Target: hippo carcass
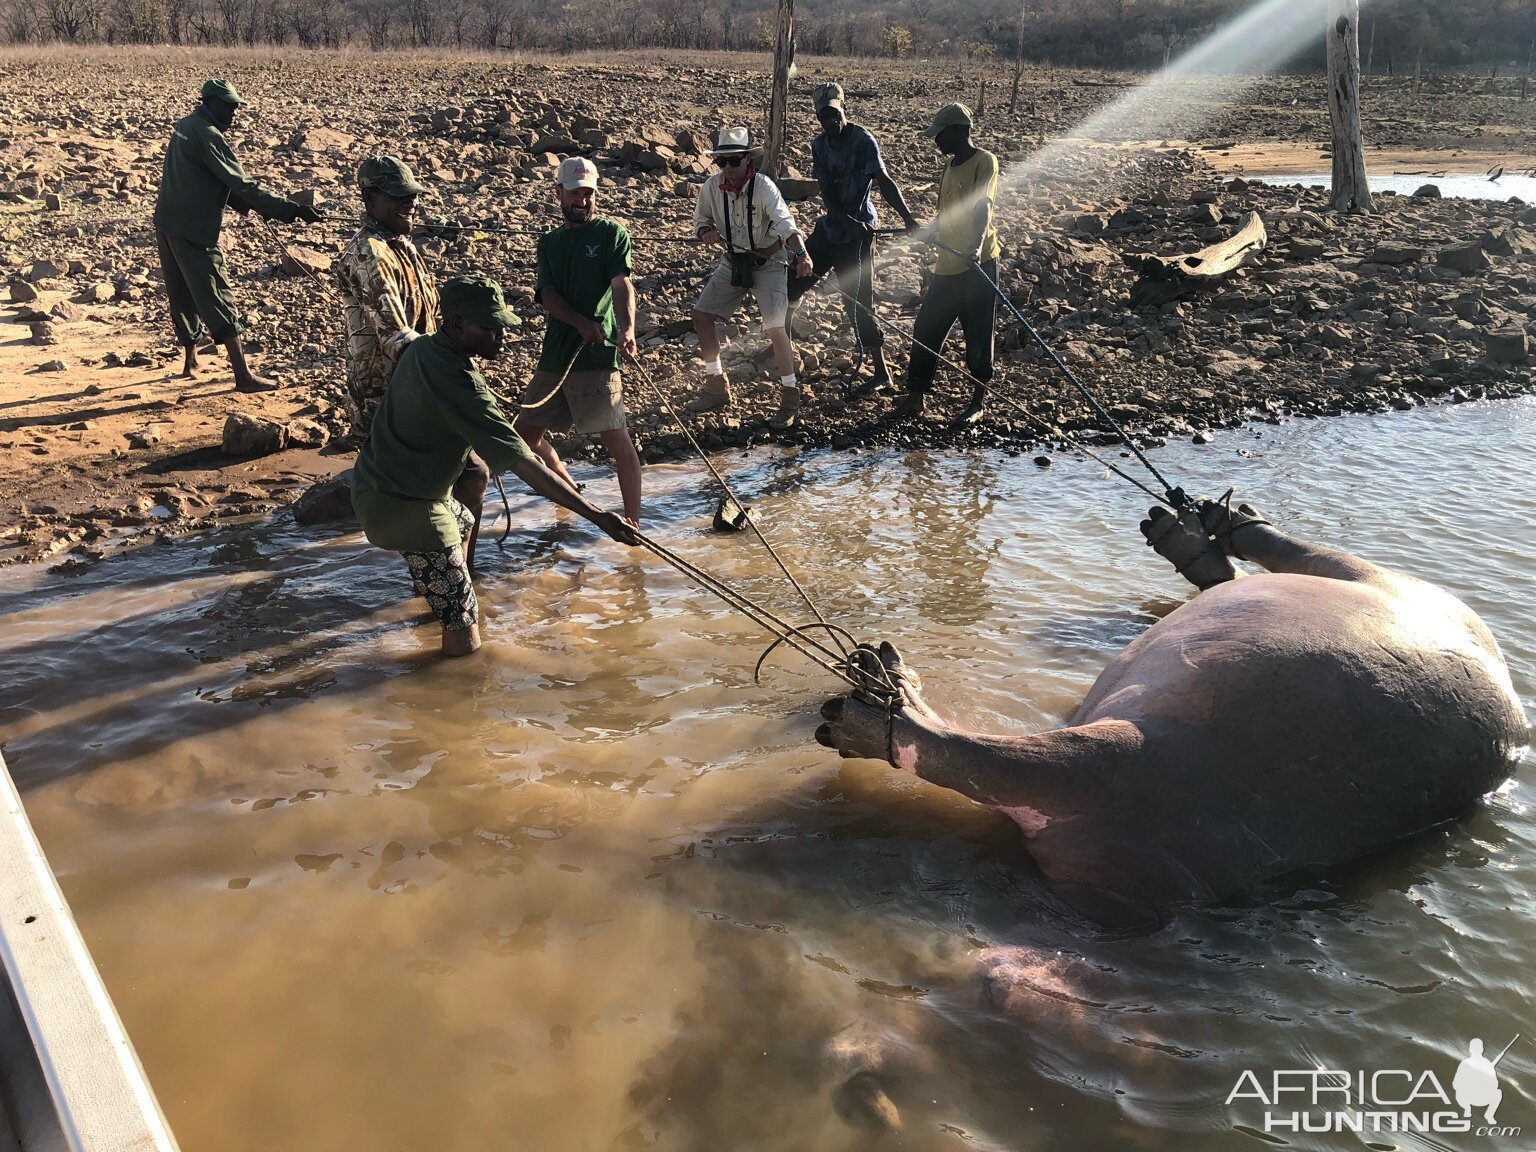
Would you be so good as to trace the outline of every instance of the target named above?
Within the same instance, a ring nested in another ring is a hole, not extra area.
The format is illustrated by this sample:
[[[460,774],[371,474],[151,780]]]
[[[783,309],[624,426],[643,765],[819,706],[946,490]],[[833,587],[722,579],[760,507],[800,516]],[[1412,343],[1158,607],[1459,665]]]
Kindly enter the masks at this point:
[[[924,704],[917,679],[889,645],[857,654],[867,675],[897,689],[895,707],[880,707],[874,691],[835,698],[824,705],[816,739],[848,756],[879,759],[1008,814],[1023,828],[1033,856],[1062,898],[1090,916],[1109,922],[1145,921],[1177,902],[1218,898],[1300,866],[1336,864],[1463,813],[1509,776],[1528,743],[1528,725],[1495,639],[1470,608],[1442,589],[1336,550],[1297,541],[1279,532],[1249,506],[1205,501],[1177,516],[1156,508],[1141,527],[1149,542],[1202,591],[1126,647],[1102,672],[1068,726],[1026,737],[991,736],[957,729]],[[1251,561],[1268,571],[1238,579],[1228,555]]]

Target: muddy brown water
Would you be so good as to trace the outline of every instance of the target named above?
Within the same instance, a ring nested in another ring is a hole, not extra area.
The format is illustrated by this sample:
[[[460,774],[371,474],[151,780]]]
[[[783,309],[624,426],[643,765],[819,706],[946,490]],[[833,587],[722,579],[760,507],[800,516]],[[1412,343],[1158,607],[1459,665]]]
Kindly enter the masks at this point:
[[[1501,1123],[1536,1131],[1536,1022],[1530,1009],[1534,821],[1529,767],[1467,819],[1340,870],[1282,878],[1225,905],[1185,910],[1151,934],[1111,937],[1066,917],[1043,890],[1009,821],[875,763],[840,762],[811,739],[830,679],[793,656],[775,656],[760,687],[750,673],[765,638],[673,572],[516,493],[508,548],[485,552],[484,651],[468,661],[441,663],[395,560],[360,541],[266,522],[128,552],[71,577],[15,568],[0,575],[7,672],[0,693],[6,759],[169,1117],[187,1151],[863,1149],[876,1140],[840,1114],[833,1087],[874,1067],[906,1125],[886,1146],[919,1149],[1525,1148],[1527,1137],[1268,1134],[1263,1103],[1231,1095],[1243,1073],[1315,1068],[1431,1070],[1447,1088],[1472,1036],[1503,1047]],[[901,643],[942,711],[986,731],[1023,732],[1060,722],[1113,653],[1188,594],[1135,531],[1147,499],[1094,464],[1064,456],[1042,469],[1027,456],[758,453],[732,458],[728,471],[833,621]],[[1471,602],[1500,638],[1527,708],[1536,704],[1536,482],[1528,466],[1536,401],[1266,425],[1156,452],[1157,465],[1194,492],[1237,486],[1285,528],[1437,580]],[[710,569],[787,609],[792,602],[749,537],[708,532],[715,499],[694,466],[648,468],[649,530]],[[1020,978],[1006,986],[985,976],[1001,955]],[[611,502],[612,479],[596,468],[591,491]]]

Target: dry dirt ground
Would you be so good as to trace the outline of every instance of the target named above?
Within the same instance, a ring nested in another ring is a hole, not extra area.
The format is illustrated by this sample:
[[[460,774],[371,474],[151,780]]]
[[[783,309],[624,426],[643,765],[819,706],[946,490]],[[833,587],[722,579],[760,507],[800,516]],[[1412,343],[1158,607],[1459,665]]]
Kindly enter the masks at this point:
[[[217,517],[268,512],[351,461],[342,446],[340,315],[326,268],[356,224],[352,173],[374,151],[402,154],[435,191],[427,211],[469,226],[422,242],[441,276],[484,271],[504,281],[526,321],[525,340],[487,374],[508,397],[520,392],[544,321],[530,298],[533,231],[553,223],[551,163],[576,150],[596,158],[604,177],[600,209],[625,221],[636,236],[643,364],[626,375],[633,430],[647,461],[676,458],[690,450],[653,391],[683,401],[698,379],[687,317],[707,264],[685,239],[709,133],[724,122],[764,126],[768,60],[755,57],[449,58],[254,52],[97,50],[0,52],[0,449],[0,561],[48,559],[75,566],[134,534],[182,532]],[[791,96],[792,164],[809,168],[810,88],[828,78],[846,85],[853,119],[871,128],[918,216],[932,213],[939,160],[918,131],[939,104],[989,91],[977,138],[1011,169],[999,203],[1005,250],[999,277],[1010,298],[1123,425],[1150,441],[1296,413],[1360,411],[1530,390],[1530,370],[1511,347],[1536,336],[1536,216],[1524,204],[1379,196],[1376,215],[1334,215],[1317,192],[1226,181],[1232,174],[1326,169],[1327,121],[1321,77],[1177,81],[1160,103],[1178,113],[1143,135],[1133,115],[1084,134],[1082,126],[1141,79],[1057,70],[1026,72],[1015,111],[1007,111],[1007,68],[815,59],[802,62]],[[997,396],[980,425],[954,430],[945,420],[970,391],[960,373],[946,368],[928,419],[891,424],[890,397],[850,400],[844,387],[856,353],[836,299],[819,295],[801,309],[796,345],[812,397],[801,428],[778,438],[764,424],[775,392],[755,322],[730,329],[727,362],[741,402],[693,425],[708,450],[784,438],[810,446],[925,445],[1030,450],[1060,442],[1061,429],[1103,444],[1114,439],[1011,317],[1000,312]],[[258,398],[235,394],[222,356],[208,356],[200,379],[180,380],[149,224],[167,131],[208,75],[228,75],[250,102],[232,136],[247,171],[276,191],[317,190],[330,216],[323,225],[280,229],[229,215],[223,242],[257,366],[286,387]],[[1521,103],[1514,80],[1430,79],[1416,95],[1405,81],[1369,81],[1364,112],[1375,166],[1478,173],[1499,163],[1519,173],[1536,166],[1536,99]],[[1212,290],[1160,305],[1133,307],[1131,254],[1185,254],[1230,234],[1251,209],[1265,217],[1271,244],[1246,268]],[[898,377],[921,284],[918,261],[888,248],[881,266],[879,303]],[[226,455],[221,433],[234,412],[267,420],[281,451]],[[806,232],[817,216],[814,198],[796,206]],[[564,446],[579,457],[595,449],[579,439]]]

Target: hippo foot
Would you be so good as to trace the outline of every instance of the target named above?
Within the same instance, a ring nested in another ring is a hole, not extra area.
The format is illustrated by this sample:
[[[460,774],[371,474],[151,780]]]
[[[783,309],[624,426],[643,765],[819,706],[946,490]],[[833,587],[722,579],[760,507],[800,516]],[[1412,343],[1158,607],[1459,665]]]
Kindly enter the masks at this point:
[[[931,711],[921,697],[921,680],[918,674],[906,665],[898,650],[888,642],[881,642],[878,649],[867,643],[858,645],[847,657],[847,669],[858,684],[854,694],[860,699],[871,704],[890,704],[895,707],[908,708],[930,715]]]
[[[1177,517],[1162,507],[1153,507],[1139,528],[1150,546],[1173,565],[1176,571],[1201,590],[1235,578],[1237,573],[1220,546],[1211,540],[1198,515],[1190,509]]]
[[[901,714],[938,726],[944,723],[921,697],[921,679],[904,661],[893,645],[883,641],[878,648],[862,643],[848,657],[847,668],[858,685],[850,695],[832,698],[823,705],[820,715],[830,723],[821,725],[814,734],[821,745],[837,749],[844,758],[892,759],[892,728]]]
[[[1270,521],[1264,518],[1250,503],[1240,503],[1234,508],[1231,503],[1232,492],[1230,488],[1220,500],[1200,500],[1197,506],[1201,524],[1207,534],[1215,539],[1227,554],[1242,559],[1242,555],[1233,544],[1233,536],[1236,531],[1250,525],[1271,525]]]

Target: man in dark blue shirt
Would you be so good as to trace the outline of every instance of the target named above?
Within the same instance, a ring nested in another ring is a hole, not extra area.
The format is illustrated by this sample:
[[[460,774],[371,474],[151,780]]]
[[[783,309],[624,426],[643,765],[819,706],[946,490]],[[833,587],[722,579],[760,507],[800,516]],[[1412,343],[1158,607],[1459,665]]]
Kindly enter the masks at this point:
[[[813,175],[818,182],[826,212],[818,221],[806,245],[814,267],[809,277],[792,277],[789,286],[790,307],[830,269],[834,270],[861,347],[869,353],[874,371],[872,378],[852,390],[853,397],[864,397],[889,389],[890,377],[883,353],[883,335],[874,318],[873,279],[873,240],[878,219],[871,198],[872,186],[878,187],[884,200],[901,215],[907,231],[918,227],[897,186],[886,172],[877,142],[866,129],[847,120],[842,87],[831,82],[814,89],[813,108],[824,131],[812,141]]]

